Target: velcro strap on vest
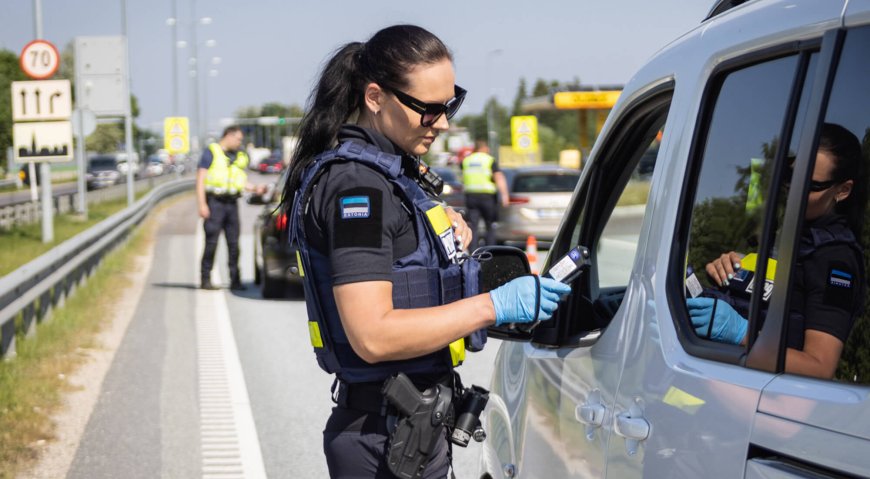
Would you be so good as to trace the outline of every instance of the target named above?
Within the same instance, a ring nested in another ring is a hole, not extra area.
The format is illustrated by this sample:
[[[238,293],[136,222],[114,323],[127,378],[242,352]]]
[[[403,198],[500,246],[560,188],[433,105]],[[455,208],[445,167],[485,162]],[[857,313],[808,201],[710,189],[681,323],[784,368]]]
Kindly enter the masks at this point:
[[[457,266],[442,270],[437,268],[410,268],[392,272],[393,290],[393,307],[397,309],[410,309],[432,307],[456,301],[462,298],[463,289],[461,269]]]

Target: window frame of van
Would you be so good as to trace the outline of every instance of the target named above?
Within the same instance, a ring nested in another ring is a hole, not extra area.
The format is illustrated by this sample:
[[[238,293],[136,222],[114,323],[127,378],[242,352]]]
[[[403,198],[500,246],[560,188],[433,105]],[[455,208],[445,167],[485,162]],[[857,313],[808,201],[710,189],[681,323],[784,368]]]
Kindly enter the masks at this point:
[[[674,96],[675,82],[672,78],[666,78],[631,101],[630,105],[619,115],[603,140],[603,145],[590,165],[591,170],[581,176],[570,204],[542,271],[548,271],[551,261],[564,255],[578,243],[594,251],[604,228],[641,157],[642,153],[635,158],[627,158],[619,154],[626,151],[637,151],[645,132],[637,128],[647,123],[652,127],[660,117],[650,115],[663,115],[666,124]],[[566,298],[551,320],[538,325],[533,332],[531,342],[540,346],[585,347],[593,345],[598,339],[605,328],[581,329],[577,317],[591,317],[592,302],[599,297],[596,266],[593,253],[593,265],[591,269],[578,277],[572,285],[572,294]],[[571,237],[579,224],[580,238],[576,241]],[[612,171],[620,171],[621,175],[613,175]]]
[[[753,52],[721,63],[710,74],[702,98],[689,155],[689,163],[682,187],[674,238],[679,247],[673,249],[668,267],[666,294],[679,341],[686,352],[694,356],[775,373],[784,370],[786,322],[791,287],[775,287],[769,303],[765,324],[766,335],[759,335],[758,317],[761,306],[761,295],[755,294],[751,297],[747,346],[741,346],[715,342],[698,337],[692,328],[685,303],[685,261],[698,181],[703,160],[712,118],[723,83],[731,73],[763,63],[798,54],[798,63],[790,88],[789,99],[780,128],[779,143],[774,160],[773,176],[765,194],[770,200],[765,202],[761,241],[757,249],[759,255],[753,285],[754,291],[761,291],[766,273],[767,259],[774,240],[779,248],[776,284],[791,285],[800,227],[806,204],[806,193],[814,161],[811,157],[818,145],[818,131],[823,118],[842,41],[842,29],[827,31],[819,38],[785,44]],[[780,235],[774,239],[776,222],[771,220],[775,215],[778,204],[777,187],[781,183],[792,135],[797,131],[800,135],[792,185],[789,192]],[[819,55],[802,125],[796,125],[801,96],[806,87],[807,69],[813,54]],[[702,269],[696,274],[707,274]]]

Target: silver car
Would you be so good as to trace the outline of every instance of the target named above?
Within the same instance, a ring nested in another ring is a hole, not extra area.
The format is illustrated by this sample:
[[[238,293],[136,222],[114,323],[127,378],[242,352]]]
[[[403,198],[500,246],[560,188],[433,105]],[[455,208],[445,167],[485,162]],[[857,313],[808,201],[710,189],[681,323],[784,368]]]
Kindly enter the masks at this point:
[[[869,0],[724,0],[697,27],[663,49],[632,77],[608,118],[584,168],[543,270],[579,244],[590,251],[589,268],[571,283],[573,290],[553,317],[529,333],[505,328],[489,330],[503,340],[495,365],[489,403],[482,416],[488,435],[483,445],[479,478],[741,478],[870,477],[870,307],[857,316],[839,355],[839,365],[832,377],[811,377],[787,371],[797,349],[788,346],[795,284],[812,278],[798,277],[802,230],[809,191],[819,192],[814,166],[822,125],[839,124],[861,141],[865,172],[870,164],[870,8]],[[703,268],[711,255],[731,251],[753,252],[758,273],[746,291],[749,305],[747,339],[742,345],[709,340],[692,326],[686,299],[711,288]],[[649,176],[648,201],[638,206],[618,206],[632,180]],[[640,159],[657,149],[651,175],[640,174]],[[865,251],[870,251],[867,218],[858,237]],[[856,201],[851,212],[867,214],[866,201]],[[867,175],[855,182],[855,191],[867,190]],[[864,285],[851,294],[869,295]]]
[[[500,207],[498,221],[495,226],[496,238],[497,243],[525,243],[529,236],[534,236],[538,241],[550,242],[554,237],[580,175],[580,170],[543,165],[503,169],[508,186],[509,196],[509,205]]]

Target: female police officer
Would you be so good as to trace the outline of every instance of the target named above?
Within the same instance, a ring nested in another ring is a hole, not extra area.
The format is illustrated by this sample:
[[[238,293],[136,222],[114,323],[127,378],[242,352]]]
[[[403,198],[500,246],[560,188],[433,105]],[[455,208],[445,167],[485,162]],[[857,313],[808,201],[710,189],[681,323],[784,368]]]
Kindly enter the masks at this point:
[[[462,278],[461,249],[471,241],[471,233],[460,216],[438,204],[418,156],[425,154],[462,103],[466,91],[455,85],[451,53],[437,37],[420,27],[399,24],[379,31],[365,43],[349,43],[338,50],[327,63],[309,101],[309,110],[303,119],[285,193],[285,207],[291,208],[291,240],[299,246],[305,277],[305,289],[311,337],[320,367],[336,375],[333,400],[337,403],[324,429],[324,449],[331,477],[392,477],[387,459],[394,423],[390,407],[383,394],[384,381],[400,373],[409,377],[420,394],[431,394],[456,385],[452,370],[464,356],[462,338],[489,325],[548,319],[569,287],[546,278],[520,277],[487,294],[472,295]],[[445,477],[449,467],[449,446],[442,430],[431,448],[418,447],[426,456],[421,477]],[[424,445],[430,438],[416,437]]]
[[[863,195],[855,195],[854,190],[863,185],[856,183],[860,178],[861,146],[856,136],[840,125],[825,123],[822,129],[808,195],[789,316],[788,343],[785,365],[786,372],[832,379],[849,332],[864,303],[864,268],[863,253],[853,230],[860,231],[860,218],[864,205],[851,203],[860,202]],[[689,310],[695,330],[701,335],[711,331],[711,338],[736,344],[744,342],[747,330],[745,303],[726,297],[714,304],[711,298],[688,299]],[[706,271],[711,280],[724,289],[728,288],[741,268],[742,255],[732,251],[722,255],[706,265]]]

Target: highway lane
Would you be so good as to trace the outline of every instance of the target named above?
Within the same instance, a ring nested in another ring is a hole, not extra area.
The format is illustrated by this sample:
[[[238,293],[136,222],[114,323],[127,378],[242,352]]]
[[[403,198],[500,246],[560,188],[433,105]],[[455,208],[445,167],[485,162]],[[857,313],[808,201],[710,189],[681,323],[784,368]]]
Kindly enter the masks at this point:
[[[70,468],[68,478],[117,477],[131,478],[176,477],[219,477],[215,474],[278,478],[328,477],[322,451],[322,429],[332,405],[329,398],[332,378],[317,367],[309,342],[304,301],[299,296],[278,300],[262,300],[253,285],[251,230],[258,207],[242,204],[242,279],[250,288],[242,292],[198,290],[198,260],[202,245],[193,196],[166,213],[157,234],[153,262],[143,295],[107,376]],[[472,355],[461,369],[466,384],[475,383],[488,387],[497,345],[495,341],[484,352]],[[479,446],[475,444],[467,450],[455,449],[457,477],[472,478],[477,470]],[[217,260],[219,281],[228,285],[225,246],[221,243]],[[254,183],[275,179],[251,174]]]

